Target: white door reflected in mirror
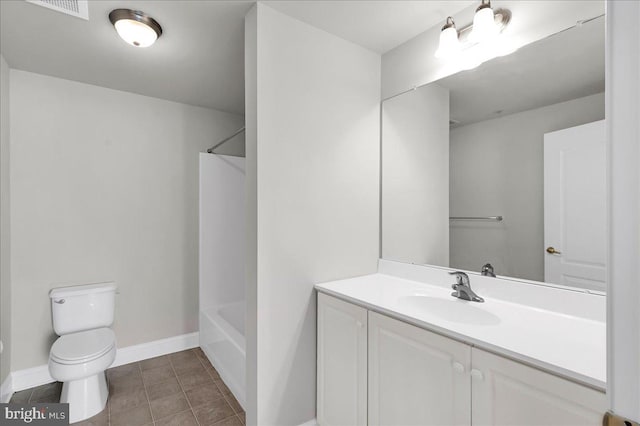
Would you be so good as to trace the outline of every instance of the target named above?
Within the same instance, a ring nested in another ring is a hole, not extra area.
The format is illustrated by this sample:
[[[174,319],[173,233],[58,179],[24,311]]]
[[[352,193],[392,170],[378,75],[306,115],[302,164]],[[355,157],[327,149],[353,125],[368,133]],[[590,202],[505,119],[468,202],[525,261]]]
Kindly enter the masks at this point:
[[[545,281],[570,286],[602,291],[606,291],[606,175],[605,120],[544,134],[544,228],[546,253],[545,258]]]

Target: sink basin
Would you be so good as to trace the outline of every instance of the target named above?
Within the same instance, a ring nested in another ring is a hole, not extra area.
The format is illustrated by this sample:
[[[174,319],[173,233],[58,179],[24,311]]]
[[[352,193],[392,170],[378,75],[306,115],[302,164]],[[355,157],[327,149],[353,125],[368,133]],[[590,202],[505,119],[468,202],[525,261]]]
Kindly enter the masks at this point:
[[[476,302],[471,302],[453,298],[450,300],[434,297],[421,295],[413,295],[400,298],[399,302],[409,308],[431,314],[447,321],[461,323],[480,325],[495,325],[500,323],[500,318],[490,312],[475,306]]]

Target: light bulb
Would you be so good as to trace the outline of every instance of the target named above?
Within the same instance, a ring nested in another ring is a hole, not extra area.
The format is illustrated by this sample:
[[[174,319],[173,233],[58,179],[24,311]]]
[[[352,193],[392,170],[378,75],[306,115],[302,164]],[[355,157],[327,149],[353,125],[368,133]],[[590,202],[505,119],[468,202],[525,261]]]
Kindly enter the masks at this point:
[[[435,58],[445,58],[450,57],[458,53],[461,49],[457,31],[453,20],[450,16],[447,20],[447,24],[443,28],[440,35],[439,46],[435,54]]]
[[[144,23],[128,19],[118,20],[114,25],[116,30],[121,38],[128,43],[137,47],[147,47],[153,44],[157,40],[157,35],[155,31]]]
[[[471,41],[478,43],[484,42],[492,38],[498,34],[499,29],[495,22],[494,14],[493,10],[490,6],[490,4],[482,4],[475,13],[474,17],[472,30],[469,36]]]

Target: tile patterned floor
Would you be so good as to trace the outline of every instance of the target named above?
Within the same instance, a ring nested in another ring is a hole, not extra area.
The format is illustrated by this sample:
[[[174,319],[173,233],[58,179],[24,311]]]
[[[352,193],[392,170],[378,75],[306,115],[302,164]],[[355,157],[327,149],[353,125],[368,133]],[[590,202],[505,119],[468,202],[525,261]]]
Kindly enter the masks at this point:
[[[245,422],[245,414],[242,408],[221,379],[200,348],[193,349],[125,365],[107,370],[110,393],[106,409],[92,418],[75,424],[79,426],[143,426],[147,425],[162,426],[243,426]],[[15,393],[10,401],[15,403],[57,402],[61,391],[61,383],[53,383]]]

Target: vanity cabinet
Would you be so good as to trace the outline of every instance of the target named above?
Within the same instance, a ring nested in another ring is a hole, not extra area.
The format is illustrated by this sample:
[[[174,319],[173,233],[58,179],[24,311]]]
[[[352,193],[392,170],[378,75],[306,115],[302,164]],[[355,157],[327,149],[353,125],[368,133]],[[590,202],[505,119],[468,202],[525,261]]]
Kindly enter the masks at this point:
[[[323,294],[318,293],[318,336],[317,419],[320,426],[346,425],[496,425],[505,426],[600,425],[608,404],[604,393],[466,344]]]
[[[552,425],[573,425],[578,426],[601,425],[603,415],[607,410],[607,402],[605,394],[545,372],[473,347],[473,368],[471,372],[473,425],[529,425],[533,426]]]
[[[470,425],[471,385],[468,374],[471,358],[471,347],[467,345],[425,330],[370,311],[368,324],[369,332],[369,384],[368,413],[369,425],[419,425],[423,426],[462,425]]]
[[[367,425],[367,310],[357,306],[323,294],[319,292],[318,297],[317,324],[317,336],[318,340],[317,355],[317,419],[319,424],[328,426]]]

